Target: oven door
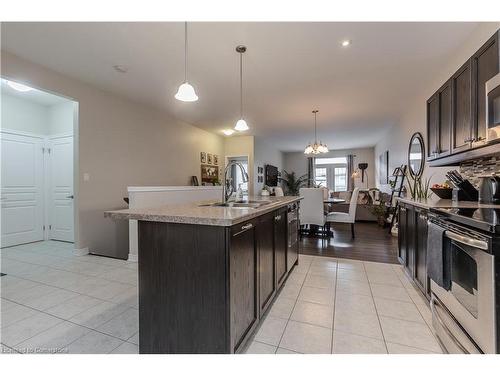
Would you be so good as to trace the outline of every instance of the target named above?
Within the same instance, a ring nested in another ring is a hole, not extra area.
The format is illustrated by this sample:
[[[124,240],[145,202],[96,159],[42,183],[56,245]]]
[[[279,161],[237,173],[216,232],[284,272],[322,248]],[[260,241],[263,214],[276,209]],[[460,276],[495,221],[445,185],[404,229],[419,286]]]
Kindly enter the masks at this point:
[[[500,74],[498,74],[489,80],[486,84],[486,123],[487,127],[486,131],[487,137],[488,142],[496,140],[500,140]]]
[[[431,290],[433,294],[433,298],[438,300],[437,304],[433,302],[433,324],[446,325],[442,330],[435,329],[443,345],[448,341],[461,343],[459,347],[467,349],[468,353],[476,344],[483,353],[496,353],[496,336],[494,278],[494,257],[488,251],[488,241],[447,230],[444,235],[443,246],[448,255],[448,270],[447,275],[451,282],[451,289],[447,291],[431,281]],[[448,352],[456,352],[453,347],[447,348]],[[443,337],[444,333],[453,337]],[[445,316],[449,312],[450,317]]]

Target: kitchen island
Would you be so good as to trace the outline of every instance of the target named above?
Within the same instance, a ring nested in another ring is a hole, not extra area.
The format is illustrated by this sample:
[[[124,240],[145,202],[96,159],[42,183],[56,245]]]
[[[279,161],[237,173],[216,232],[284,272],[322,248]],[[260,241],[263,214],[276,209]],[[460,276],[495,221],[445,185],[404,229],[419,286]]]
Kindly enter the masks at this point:
[[[259,197],[242,204],[231,206],[216,206],[211,202],[168,205],[162,207],[107,211],[105,216],[115,219],[138,220],[139,255],[139,353],[235,353],[241,350],[274,300],[279,289],[298,260],[298,211],[299,197]]]

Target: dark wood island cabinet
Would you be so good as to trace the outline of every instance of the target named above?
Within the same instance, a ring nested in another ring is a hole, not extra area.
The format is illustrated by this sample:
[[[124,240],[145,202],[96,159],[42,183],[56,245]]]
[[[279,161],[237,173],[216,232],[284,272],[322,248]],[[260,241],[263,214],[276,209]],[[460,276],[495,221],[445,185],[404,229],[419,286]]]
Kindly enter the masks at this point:
[[[139,254],[139,353],[162,353],[166,354],[195,353],[236,353],[242,350],[276,297],[277,293],[291,271],[298,262],[298,242],[289,240],[299,232],[292,225],[298,225],[297,221],[289,220],[289,215],[296,215],[299,197],[284,197],[282,204],[273,203],[270,208],[251,214],[249,219],[231,225],[219,224],[210,225],[191,223],[156,221],[150,217],[143,221],[129,210],[109,212],[107,216],[118,218],[138,219]],[[240,214],[237,210],[232,210],[231,214],[223,217],[230,223],[225,217]]]

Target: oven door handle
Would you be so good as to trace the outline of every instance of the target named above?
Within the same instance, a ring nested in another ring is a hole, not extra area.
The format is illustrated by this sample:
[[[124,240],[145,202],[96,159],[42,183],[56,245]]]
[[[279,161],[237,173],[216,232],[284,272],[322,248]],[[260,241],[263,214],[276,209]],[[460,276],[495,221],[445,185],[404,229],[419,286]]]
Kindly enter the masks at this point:
[[[488,250],[488,243],[485,241],[463,236],[451,231],[447,230],[446,232],[445,230],[445,236],[455,241],[466,245],[485,250]]]

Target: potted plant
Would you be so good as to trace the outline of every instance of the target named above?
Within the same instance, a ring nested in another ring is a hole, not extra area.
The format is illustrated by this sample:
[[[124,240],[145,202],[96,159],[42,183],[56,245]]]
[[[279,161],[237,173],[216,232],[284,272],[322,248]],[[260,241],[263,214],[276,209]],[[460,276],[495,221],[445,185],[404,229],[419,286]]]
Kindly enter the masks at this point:
[[[387,212],[386,207],[382,202],[378,202],[378,204],[372,204],[370,207],[370,211],[377,219],[378,224],[382,227],[386,226],[385,225],[386,216]]]
[[[284,188],[286,195],[295,195],[293,196],[299,195],[300,188],[305,187],[307,182],[307,175],[303,175],[299,177],[296,176],[295,172],[288,172],[284,170],[282,175],[284,177],[280,177],[279,180]]]

